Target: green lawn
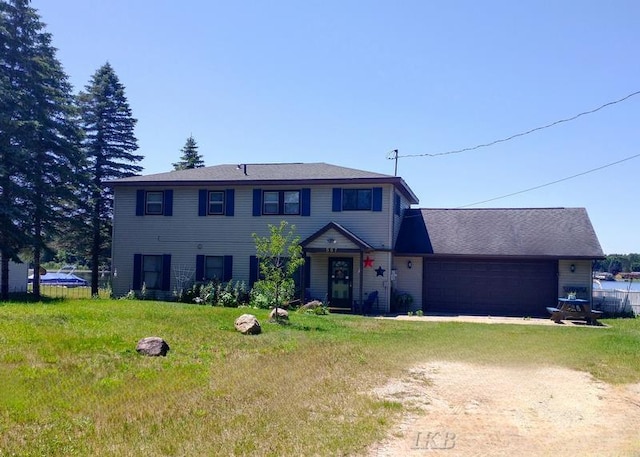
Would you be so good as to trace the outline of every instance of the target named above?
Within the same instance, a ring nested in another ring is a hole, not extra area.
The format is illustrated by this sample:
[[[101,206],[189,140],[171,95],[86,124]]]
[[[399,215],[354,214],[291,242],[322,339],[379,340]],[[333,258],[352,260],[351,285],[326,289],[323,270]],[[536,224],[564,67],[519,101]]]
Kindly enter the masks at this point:
[[[375,400],[363,393],[413,364],[433,360],[452,360],[491,364],[553,364],[587,371],[603,381],[615,383],[640,382],[640,323],[638,319],[604,321],[612,328],[571,328],[538,326],[392,321],[341,315],[319,316],[292,314],[290,325],[267,324],[265,311],[222,308],[148,301],[70,300],[35,304],[16,303],[0,304],[0,456],[125,455],[352,455],[363,451],[367,445],[381,438],[403,408],[397,403]],[[145,358],[135,352],[136,341],[145,336],[162,336],[172,348],[166,358]],[[256,314],[263,325],[262,335],[245,337],[234,331],[233,320],[245,311]]]

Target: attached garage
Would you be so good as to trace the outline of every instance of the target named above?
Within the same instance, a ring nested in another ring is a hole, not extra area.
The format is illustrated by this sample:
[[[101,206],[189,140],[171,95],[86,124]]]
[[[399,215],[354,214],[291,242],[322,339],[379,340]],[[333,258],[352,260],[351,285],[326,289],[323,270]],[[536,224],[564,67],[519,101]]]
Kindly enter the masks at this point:
[[[425,313],[510,316],[548,316],[546,307],[555,306],[562,287],[567,283],[590,290],[591,277],[590,266],[593,259],[603,258],[603,253],[588,216],[584,208],[505,208],[499,209],[410,209],[405,212],[395,249],[396,255],[422,257],[422,308]],[[575,264],[585,265],[583,274],[574,273]],[[572,266],[571,273],[559,270],[559,265]]]
[[[446,314],[520,316],[546,316],[545,308],[557,304],[557,261],[478,260],[440,259],[425,259],[423,274],[423,310],[430,314],[442,313]]]

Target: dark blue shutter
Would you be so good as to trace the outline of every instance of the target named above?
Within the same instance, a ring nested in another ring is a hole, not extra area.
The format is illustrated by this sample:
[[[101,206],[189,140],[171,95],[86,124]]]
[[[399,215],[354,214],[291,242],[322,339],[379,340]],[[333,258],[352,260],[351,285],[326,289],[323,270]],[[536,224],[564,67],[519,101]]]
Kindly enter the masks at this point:
[[[306,288],[310,288],[311,270],[311,260],[310,256],[305,258],[304,271],[304,277],[305,275],[304,282],[304,287]]]
[[[163,194],[164,194],[164,216],[172,216],[173,214],[173,190],[165,190]]]
[[[198,193],[198,216],[206,216],[207,214],[207,203],[208,191],[205,189],[200,189]]]
[[[309,188],[303,188],[301,191],[301,215],[304,216],[310,216],[310,199],[311,189]]]
[[[205,280],[205,256],[203,255],[197,255],[196,258],[196,282],[200,282]]]
[[[253,216],[261,216],[262,212],[262,193],[261,189],[253,189]]]
[[[226,190],[225,201],[225,206],[226,204],[225,212],[226,216],[234,216],[234,197],[235,193],[234,189],[228,189]]]
[[[133,269],[133,281],[132,290],[140,290],[142,283],[142,254],[134,254]]]
[[[342,189],[340,188],[333,188],[332,209],[333,212],[338,212],[342,211]]]
[[[136,191],[136,216],[143,216],[145,213],[145,191],[141,189]]]
[[[394,210],[396,215],[400,216],[401,214],[401,199],[399,195],[398,194],[394,194]]]
[[[233,256],[227,255],[224,256],[223,277],[223,281],[227,282],[232,280],[233,276]]]
[[[382,211],[382,188],[380,187],[374,187],[372,191],[372,210],[375,211]]]
[[[171,254],[163,254],[162,265],[162,284],[161,289],[164,291],[170,291],[171,275]]]
[[[249,285],[251,288],[256,281],[257,281],[258,275],[258,260],[257,256],[250,256],[250,262],[249,281]]]

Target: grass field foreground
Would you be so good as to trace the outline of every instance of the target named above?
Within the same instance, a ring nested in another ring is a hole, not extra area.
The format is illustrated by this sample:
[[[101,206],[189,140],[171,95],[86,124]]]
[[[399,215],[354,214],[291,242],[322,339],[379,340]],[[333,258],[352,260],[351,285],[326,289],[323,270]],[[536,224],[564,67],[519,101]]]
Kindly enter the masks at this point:
[[[374,399],[366,393],[414,364],[434,360],[466,361],[482,364],[551,364],[587,371],[607,383],[640,382],[640,322],[636,319],[606,321],[612,328],[570,328],[538,326],[393,321],[342,315],[317,316],[292,313],[289,325],[269,324],[265,311],[211,307],[160,302],[100,300],[60,300],[49,303],[0,303],[0,456],[73,455],[353,455],[363,452],[369,444],[381,438],[403,410],[400,403]],[[135,343],[144,336],[162,336],[172,348],[167,357],[149,358],[136,354]],[[235,318],[246,311],[257,315],[264,327],[261,336],[242,336],[232,328]]]

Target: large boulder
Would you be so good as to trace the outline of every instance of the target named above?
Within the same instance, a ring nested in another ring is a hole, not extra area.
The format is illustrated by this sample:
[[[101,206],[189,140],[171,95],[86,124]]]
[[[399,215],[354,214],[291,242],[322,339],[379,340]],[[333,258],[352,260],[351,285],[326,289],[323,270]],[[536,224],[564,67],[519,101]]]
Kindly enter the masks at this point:
[[[151,356],[165,356],[170,349],[169,345],[167,344],[165,340],[159,337],[146,337],[139,340],[136,347],[136,351],[142,355]]]
[[[236,319],[234,323],[236,330],[243,334],[261,334],[261,327],[259,322],[255,316],[251,314],[243,314]]]
[[[323,306],[323,302],[322,302],[318,300],[313,300],[303,305],[298,309],[303,312],[309,310],[313,310],[315,309]]]
[[[270,313],[268,318],[272,321],[279,320],[288,320],[289,318],[289,314],[287,310],[282,308],[273,308]]]

